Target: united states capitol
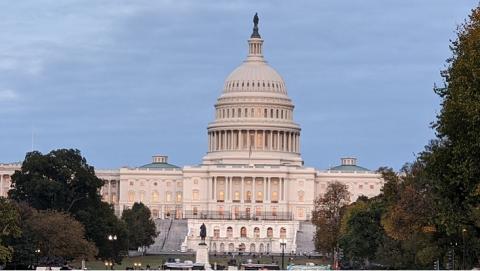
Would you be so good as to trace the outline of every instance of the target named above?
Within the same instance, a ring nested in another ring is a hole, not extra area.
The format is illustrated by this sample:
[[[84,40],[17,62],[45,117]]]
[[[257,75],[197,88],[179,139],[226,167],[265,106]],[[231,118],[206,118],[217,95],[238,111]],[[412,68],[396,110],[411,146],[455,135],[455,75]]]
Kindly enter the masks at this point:
[[[141,202],[149,207],[160,233],[154,245],[148,248],[148,253],[160,253],[166,251],[191,251],[196,249],[200,241],[199,228],[202,223],[206,224],[208,235],[206,239],[210,251],[227,252],[278,252],[282,250],[280,240],[286,240],[285,251],[298,253],[314,251],[312,237],[315,229],[310,220],[315,198],[324,193],[329,182],[338,181],[348,186],[352,202],[361,195],[369,197],[378,195],[384,183],[380,174],[357,165],[357,159],[353,157],[340,158],[340,165],[323,170],[305,166],[301,154],[301,127],[294,120],[294,105],[287,92],[286,84],[280,75],[265,60],[263,52],[263,41],[256,23],[248,43],[247,57],[226,79],[221,93],[214,107],[214,119],[208,126],[208,145],[201,164],[181,167],[169,163],[167,155],[154,155],[151,163],[136,167],[126,167],[108,170],[96,170],[97,176],[107,181],[101,191],[104,200],[112,204],[118,216],[136,202]],[[11,176],[22,164],[0,164],[0,196],[6,196],[11,184]]]

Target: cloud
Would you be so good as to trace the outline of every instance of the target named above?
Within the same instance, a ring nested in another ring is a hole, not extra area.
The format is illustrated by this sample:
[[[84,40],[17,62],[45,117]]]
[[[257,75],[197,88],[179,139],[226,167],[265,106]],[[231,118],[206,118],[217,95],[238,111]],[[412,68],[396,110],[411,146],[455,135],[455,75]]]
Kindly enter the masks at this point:
[[[18,93],[16,91],[9,89],[3,89],[5,90],[0,90],[0,102],[10,101],[18,99],[19,97]]]

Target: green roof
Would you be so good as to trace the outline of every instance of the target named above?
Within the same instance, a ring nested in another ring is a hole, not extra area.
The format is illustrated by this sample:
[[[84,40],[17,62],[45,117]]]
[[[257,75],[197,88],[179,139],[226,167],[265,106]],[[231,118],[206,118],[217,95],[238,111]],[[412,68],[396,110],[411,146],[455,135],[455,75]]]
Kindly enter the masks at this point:
[[[331,171],[352,172],[368,172],[372,171],[366,168],[354,165],[339,165],[341,166],[336,166],[329,169]]]
[[[150,163],[145,165],[144,165],[138,168],[158,169],[177,169],[181,167],[167,163]]]

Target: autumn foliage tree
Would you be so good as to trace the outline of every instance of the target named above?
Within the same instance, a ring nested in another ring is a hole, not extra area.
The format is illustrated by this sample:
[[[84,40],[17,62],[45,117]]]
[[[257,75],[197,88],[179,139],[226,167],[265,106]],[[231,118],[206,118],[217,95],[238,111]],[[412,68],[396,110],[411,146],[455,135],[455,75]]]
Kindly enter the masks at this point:
[[[346,185],[339,182],[332,182],[328,184],[325,194],[324,194],[315,199],[314,205],[314,209],[312,212],[312,223],[316,226],[316,230],[314,240],[316,251],[333,252],[338,243],[338,239],[340,228],[341,212],[343,207],[350,203],[350,194]]]

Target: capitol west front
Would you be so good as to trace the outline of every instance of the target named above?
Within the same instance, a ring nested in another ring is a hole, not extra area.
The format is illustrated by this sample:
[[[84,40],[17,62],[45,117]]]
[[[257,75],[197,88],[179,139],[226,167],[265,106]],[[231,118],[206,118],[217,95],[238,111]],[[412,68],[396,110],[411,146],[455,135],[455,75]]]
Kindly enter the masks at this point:
[[[207,227],[207,241],[210,251],[227,252],[236,252],[240,251],[262,253],[271,252],[276,253],[281,252],[280,240],[286,240],[286,252],[309,252],[313,250],[313,227],[310,222],[314,199],[325,192],[329,182],[337,181],[348,185],[352,202],[360,195],[371,197],[379,194],[383,184],[380,174],[356,165],[356,158],[341,158],[341,165],[325,170],[305,167],[300,153],[301,139],[301,126],[294,121],[294,105],[287,93],[287,88],[283,79],[265,60],[263,54],[263,41],[256,26],[248,42],[248,53],[246,59],[226,78],[222,92],[215,105],[215,118],[208,126],[208,148],[201,165],[178,167],[169,163],[166,156],[154,156],[152,163],[134,168],[124,167],[112,170],[96,170],[97,175],[107,181],[101,191],[104,200],[114,205],[117,215],[139,201],[149,207],[161,233],[149,250],[152,254],[170,250],[179,251],[195,250],[200,241],[199,230],[201,224],[205,223]],[[10,188],[10,177],[21,164],[0,164],[0,196],[5,196]]]

